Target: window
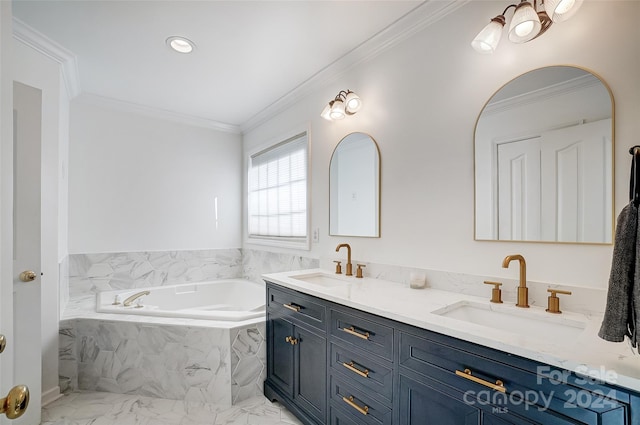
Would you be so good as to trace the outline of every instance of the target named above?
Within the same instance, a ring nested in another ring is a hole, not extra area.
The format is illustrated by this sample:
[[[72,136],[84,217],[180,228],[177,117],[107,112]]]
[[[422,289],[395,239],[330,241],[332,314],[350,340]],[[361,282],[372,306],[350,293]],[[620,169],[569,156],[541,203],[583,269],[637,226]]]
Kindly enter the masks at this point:
[[[248,234],[250,242],[290,247],[308,248],[307,178],[308,172],[308,142],[307,133],[303,132],[269,148],[250,156],[248,174]]]

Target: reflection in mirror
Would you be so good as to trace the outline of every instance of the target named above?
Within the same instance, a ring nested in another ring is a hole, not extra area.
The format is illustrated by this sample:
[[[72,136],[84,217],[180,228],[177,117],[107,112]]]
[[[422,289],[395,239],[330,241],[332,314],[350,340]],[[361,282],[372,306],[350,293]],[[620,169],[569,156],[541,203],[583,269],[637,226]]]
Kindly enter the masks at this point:
[[[612,243],[613,227],[613,99],[609,88],[597,77],[585,70],[569,66],[553,66],[532,71],[518,77],[504,86],[491,97],[480,114],[475,131],[475,240],[535,241],[579,243]]]
[[[351,133],[342,139],[333,152],[330,164],[330,235],[373,237],[379,237],[380,185],[380,162],[377,144],[369,135],[362,133]]]

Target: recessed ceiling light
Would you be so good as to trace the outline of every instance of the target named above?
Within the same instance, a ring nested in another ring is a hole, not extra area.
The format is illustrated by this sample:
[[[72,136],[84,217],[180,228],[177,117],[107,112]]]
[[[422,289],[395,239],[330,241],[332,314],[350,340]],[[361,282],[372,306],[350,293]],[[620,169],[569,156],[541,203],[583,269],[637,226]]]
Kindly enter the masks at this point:
[[[174,36],[167,38],[166,42],[169,47],[173,50],[180,53],[190,53],[195,49],[195,44],[191,41],[183,37],[177,36]]]

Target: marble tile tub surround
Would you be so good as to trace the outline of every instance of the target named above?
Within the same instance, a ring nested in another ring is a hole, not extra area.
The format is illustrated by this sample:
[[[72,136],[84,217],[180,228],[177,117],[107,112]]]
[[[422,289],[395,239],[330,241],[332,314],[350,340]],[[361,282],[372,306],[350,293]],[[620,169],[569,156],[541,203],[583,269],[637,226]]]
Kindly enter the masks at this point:
[[[42,408],[42,425],[84,425],[88,424],[101,425],[212,425],[246,424],[263,425],[299,425],[302,423],[278,403],[272,403],[262,396],[252,398],[231,407],[223,405],[162,399],[133,395],[127,395],[98,392],[78,392],[69,394]]]
[[[517,298],[517,293],[519,270],[516,264],[511,265],[512,272],[516,279],[506,279],[493,276],[483,276],[382,264],[370,263],[363,261],[352,260],[353,264],[365,264],[364,275],[378,279],[404,284],[408,286],[412,275],[417,276],[424,276],[428,288],[481,297],[490,300],[492,286],[483,284],[484,281],[502,282],[502,299],[505,303],[514,302]],[[553,283],[536,282],[528,280],[526,285],[529,289],[529,304],[546,307],[549,294],[546,289],[559,289],[572,291],[572,295],[568,296],[559,295],[562,310],[585,314],[603,314],[606,306],[606,296],[607,290],[598,288],[570,286]],[[322,257],[320,261],[320,267],[326,270],[335,270],[334,257],[328,258]],[[498,262],[497,267],[501,267]]]
[[[63,392],[82,390],[129,394],[170,399],[231,405],[261,394],[265,373],[265,323],[229,329],[210,327],[175,326],[87,319],[61,321],[59,338],[60,354],[60,387]]]
[[[147,287],[230,278],[242,277],[242,254],[240,249],[217,249],[219,250],[132,252],[90,254],[73,254],[69,256],[69,288],[68,305],[72,308],[78,308],[78,304],[95,307],[95,294],[101,291]]]
[[[223,249],[217,250],[145,252],[132,252],[89,254],[72,254],[60,264],[61,281],[66,283],[60,287],[61,311],[62,317],[75,316],[80,312],[93,309],[95,305],[95,293],[102,291],[120,289],[138,288],[230,278],[244,278],[257,282],[262,282],[261,275],[265,273],[281,272],[302,269],[317,268],[320,260],[287,253],[277,253],[259,250]]]

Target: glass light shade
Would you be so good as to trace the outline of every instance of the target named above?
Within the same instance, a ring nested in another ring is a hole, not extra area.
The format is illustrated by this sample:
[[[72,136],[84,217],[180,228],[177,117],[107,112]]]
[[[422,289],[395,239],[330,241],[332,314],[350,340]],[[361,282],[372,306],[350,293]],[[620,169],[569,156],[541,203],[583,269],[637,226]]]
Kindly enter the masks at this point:
[[[349,92],[346,97],[345,102],[346,106],[345,107],[346,113],[350,114],[354,114],[360,110],[362,106],[362,102],[360,98],[355,93],[351,92]]]
[[[344,119],[345,117],[345,106],[342,100],[335,100],[331,108],[330,114],[330,118],[336,120]]]
[[[332,119],[330,115],[331,109],[331,102],[326,105],[321,113],[321,117],[327,120],[331,121]]]
[[[537,36],[541,28],[541,23],[538,14],[530,3],[526,1],[522,1],[517,7],[512,18],[509,29],[509,40],[515,43],[523,43],[531,40]]]
[[[571,18],[577,11],[581,6],[584,0],[545,0],[544,4],[545,6],[545,10],[553,22],[562,22],[567,20]]]
[[[482,54],[492,54],[497,47],[501,38],[505,22],[504,21],[504,17],[500,16],[495,18],[481,30],[471,43],[472,47],[478,52]]]

